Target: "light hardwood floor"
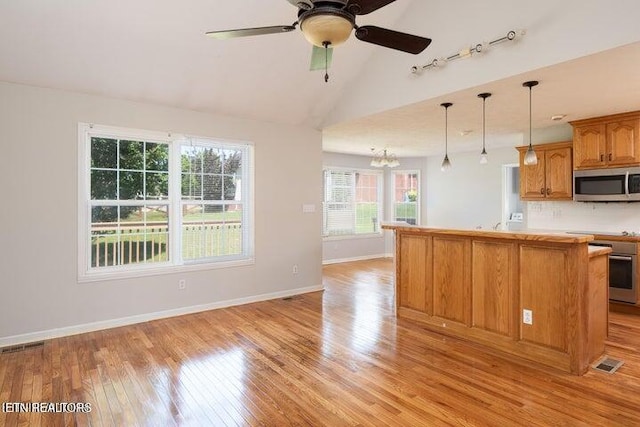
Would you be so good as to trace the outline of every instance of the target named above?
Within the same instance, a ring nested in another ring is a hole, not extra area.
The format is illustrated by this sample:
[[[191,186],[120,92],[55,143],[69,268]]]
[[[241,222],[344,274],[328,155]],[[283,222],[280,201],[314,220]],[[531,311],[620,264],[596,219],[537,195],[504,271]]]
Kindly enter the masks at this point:
[[[47,341],[43,347],[0,355],[0,402],[90,402],[93,410],[87,414],[34,414],[0,413],[0,425],[193,426],[254,425],[281,426],[293,425],[330,426],[354,425],[427,426],[453,425],[474,426],[640,426],[640,316],[612,313],[607,355],[626,361],[620,370],[612,375],[591,371],[581,377],[515,363],[496,355],[481,346],[429,332],[411,321],[396,319],[393,313],[393,262],[385,259],[324,266],[324,292],[224,309]]]

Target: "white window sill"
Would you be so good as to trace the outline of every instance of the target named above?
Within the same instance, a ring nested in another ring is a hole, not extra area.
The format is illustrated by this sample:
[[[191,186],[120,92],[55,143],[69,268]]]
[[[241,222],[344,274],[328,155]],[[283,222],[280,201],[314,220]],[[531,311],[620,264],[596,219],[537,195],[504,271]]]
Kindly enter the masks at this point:
[[[366,234],[348,235],[327,236],[323,236],[323,241],[349,240],[362,239],[372,239],[381,238],[384,236],[382,232],[378,233],[370,233]]]
[[[213,270],[225,268],[230,268],[255,265],[255,258],[247,258],[247,259],[223,261],[212,263],[199,263],[170,266],[155,266],[138,268],[130,270],[110,271],[109,272],[99,271],[83,273],[78,275],[78,283],[86,283],[127,279],[170,274],[174,274],[197,271]]]

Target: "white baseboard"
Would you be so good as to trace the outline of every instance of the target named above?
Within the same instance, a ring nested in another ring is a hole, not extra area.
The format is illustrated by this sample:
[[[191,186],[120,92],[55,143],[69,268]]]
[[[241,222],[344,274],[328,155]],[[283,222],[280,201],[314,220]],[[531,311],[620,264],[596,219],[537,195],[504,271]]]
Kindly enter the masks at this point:
[[[340,263],[358,261],[391,257],[387,254],[376,254],[372,255],[355,257],[336,259],[327,260],[323,260],[322,264],[325,265]]]
[[[10,346],[56,338],[101,330],[130,325],[165,318],[246,304],[282,298],[324,290],[324,285],[319,285],[271,293],[235,299],[162,311],[96,322],[17,335],[5,337],[0,337],[0,348]]]

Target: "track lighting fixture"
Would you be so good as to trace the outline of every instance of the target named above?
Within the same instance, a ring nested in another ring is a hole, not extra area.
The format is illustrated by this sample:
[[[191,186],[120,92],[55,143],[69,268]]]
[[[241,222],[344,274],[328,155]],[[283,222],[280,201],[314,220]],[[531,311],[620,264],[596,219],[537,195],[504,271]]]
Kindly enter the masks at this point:
[[[513,41],[518,39],[526,34],[526,30],[510,30],[506,35],[498,37],[488,42],[484,42],[473,44],[445,57],[435,58],[429,63],[422,65],[414,65],[411,69],[412,74],[421,74],[424,70],[441,68],[449,62],[463,58],[468,58],[475,55],[487,52],[491,48],[494,46],[507,41]]]

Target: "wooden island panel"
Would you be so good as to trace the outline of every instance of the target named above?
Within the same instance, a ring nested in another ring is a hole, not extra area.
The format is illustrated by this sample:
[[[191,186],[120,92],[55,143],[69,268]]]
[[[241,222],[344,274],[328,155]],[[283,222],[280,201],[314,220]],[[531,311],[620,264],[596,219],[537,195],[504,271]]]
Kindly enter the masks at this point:
[[[522,340],[541,345],[547,346],[564,352],[568,350],[566,329],[568,321],[567,316],[567,288],[565,284],[567,280],[567,249],[558,248],[523,246],[520,250],[520,275],[519,279],[521,296],[521,305],[523,310],[527,309],[533,312],[533,325],[528,325],[521,321],[521,336]]]
[[[400,245],[401,254],[401,258],[407,260],[400,267],[403,280],[400,286],[399,298],[397,298],[396,304],[400,303],[402,306],[416,310],[425,313],[432,314],[432,295],[430,281],[427,277],[427,260],[431,258],[429,254],[430,239],[420,236],[414,236],[408,235],[402,237],[402,241]]]
[[[592,332],[589,337],[588,345],[590,354],[600,354],[604,352],[604,342],[608,336],[608,306],[605,302],[609,301],[609,287],[603,288],[597,285],[603,281],[608,281],[609,273],[609,262],[607,257],[598,256],[593,258],[589,264],[589,270],[588,274],[590,283],[589,288],[589,301],[595,301],[588,313],[588,329]],[[606,324],[601,321],[602,318],[607,318]]]
[[[398,316],[418,321],[430,329],[483,344],[516,359],[540,364],[580,375],[603,353],[607,327],[608,274],[606,270],[609,248],[588,247],[591,236],[530,232],[501,232],[437,229],[404,225],[384,225],[383,229],[394,229],[396,236],[396,307]],[[523,323],[523,308],[533,312],[533,323],[529,325]]]
[[[516,245],[509,243],[474,241],[472,251],[472,293],[473,315],[472,326],[506,336],[512,336],[515,326],[514,319],[517,315],[514,311],[512,302],[516,291],[513,287],[515,270],[515,255]]]
[[[470,263],[470,243],[467,239],[444,237],[433,237],[433,315],[470,326],[470,272],[468,267]]]

